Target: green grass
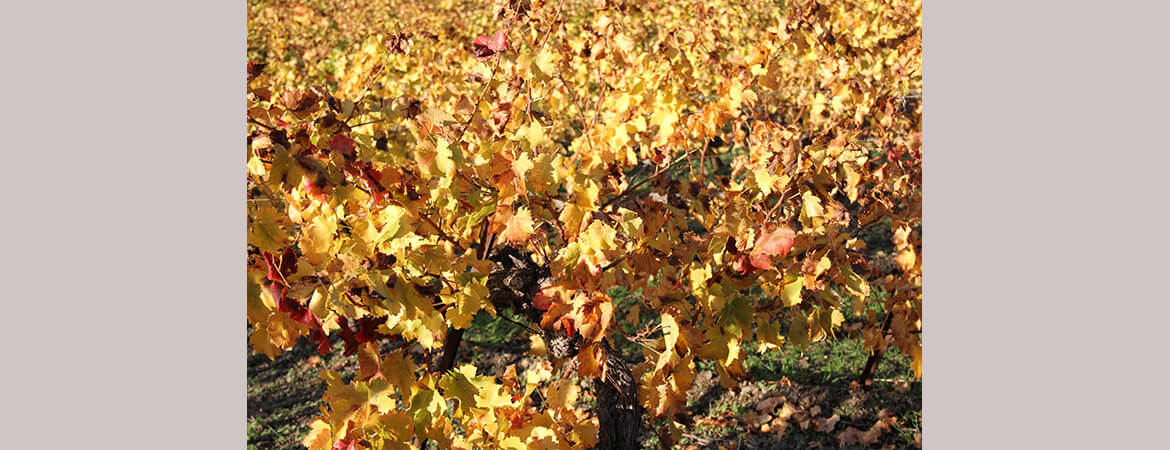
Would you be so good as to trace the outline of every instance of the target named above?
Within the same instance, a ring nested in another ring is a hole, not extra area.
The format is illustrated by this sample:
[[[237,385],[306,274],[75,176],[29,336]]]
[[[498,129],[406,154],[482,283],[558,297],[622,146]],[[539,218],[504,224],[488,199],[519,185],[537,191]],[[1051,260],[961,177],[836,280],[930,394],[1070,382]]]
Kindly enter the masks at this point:
[[[848,383],[857,378],[869,355],[860,339],[850,338],[836,341],[812,344],[805,353],[788,346],[782,351],[772,350],[763,354],[749,352],[745,359],[749,375],[757,379],[778,379],[782,376],[788,376],[790,380],[801,383],[822,385],[827,384]],[[913,375],[910,366],[910,359],[891,346],[880,362],[875,378],[909,378]]]

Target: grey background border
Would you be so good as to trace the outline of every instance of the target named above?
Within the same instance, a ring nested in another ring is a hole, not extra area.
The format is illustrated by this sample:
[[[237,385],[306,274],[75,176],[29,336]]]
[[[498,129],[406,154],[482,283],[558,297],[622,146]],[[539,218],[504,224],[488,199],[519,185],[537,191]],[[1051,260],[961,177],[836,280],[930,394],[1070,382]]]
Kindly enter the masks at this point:
[[[1153,2],[982,2],[928,2],[924,5],[925,297],[924,445],[928,448],[1150,448],[1162,442],[1167,395],[1167,291],[1162,287],[1167,255],[1165,180],[1167,165],[1167,7]],[[0,40],[6,61],[0,75],[6,94],[0,112],[3,159],[2,263],[3,319],[6,448],[241,448],[245,447],[244,190],[243,186],[245,3],[119,1],[7,4]]]
[[[3,55],[0,146],[3,150],[2,228],[3,329],[4,448],[230,449],[246,447],[245,286],[245,75],[246,7],[244,2],[73,1],[5,3],[0,34]]]

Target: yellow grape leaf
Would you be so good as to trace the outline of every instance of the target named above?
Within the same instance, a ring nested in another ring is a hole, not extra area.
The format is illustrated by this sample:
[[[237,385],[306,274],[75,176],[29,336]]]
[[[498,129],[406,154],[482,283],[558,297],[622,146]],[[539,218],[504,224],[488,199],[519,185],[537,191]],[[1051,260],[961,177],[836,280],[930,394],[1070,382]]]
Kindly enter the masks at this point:
[[[476,106],[467,95],[461,95],[455,106],[455,110],[456,114],[467,117],[469,117],[476,112]]]
[[[476,406],[475,396],[479,393],[479,388],[472,382],[476,377],[476,371],[474,366],[470,365],[463,365],[454,370],[443,375],[439,382],[438,386],[443,389],[444,396],[458,400],[458,406],[460,414],[467,417],[471,412],[471,408]]]
[[[559,221],[563,224],[566,234],[573,236],[579,232],[586,213],[585,210],[572,203],[566,203],[559,216]]]
[[[453,177],[455,172],[455,165],[454,154],[448,141],[442,138],[439,138],[436,146],[435,163],[439,173],[448,178]]]
[[[602,300],[591,302],[580,317],[578,324],[578,331],[582,339],[586,341],[599,342],[604,338],[605,333],[612,318],[613,308],[612,300],[606,294],[598,294],[594,297]]]
[[[280,213],[272,205],[263,205],[255,209],[254,215],[249,216],[249,225],[248,242],[264,252],[276,253],[282,250],[287,244],[289,236],[281,226],[284,222]]]
[[[522,139],[528,143],[530,148],[534,150],[541,146],[551,143],[551,141],[547,136],[543,127],[539,123],[531,122],[520,127],[513,135],[513,139]]]
[[[502,440],[499,445],[501,449],[514,450],[527,450],[528,446],[525,442],[518,437],[514,436],[510,436]]]
[[[675,346],[678,340],[680,332],[678,323],[672,315],[664,312],[661,316],[661,323],[663,335],[664,349],[660,354],[654,370],[657,371],[662,370],[670,361],[675,352]]]
[[[576,402],[579,394],[579,388],[574,384],[572,379],[562,378],[562,379],[551,382],[545,391],[545,397],[549,406],[560,409],[571,409]]]
[[[544,357],[547,353],[547,347],[545,341],[539,336],[541,335],[533,334],[529,338],[530,342],[530,346],[529,353],[535,356]]]
[[[827,105],[828,101],[827,97],[822,93],[818,92],[815,96],[812,102],[812,106],[810,112],[810,117],[814,118],[819,119],[825,110]]]
[[[323,321],[330,322],[334,322],[331,320],[327,320],[329,315],[331,313],[328,308],[328,295],[323,288],[318,288],[313,290],[308,305],[313,314]]]
[[[550,450],[568,450],[568,445],[559,441],[558,436],[552,429],[542,426],[535,426],[532,430],[526,442],[531,449]]]
[[[527,152],[521,152],[514,162],[512,167],[516,176],[522,179],[524,178],[525,174],[535,166],[534,162],[532,161]]]
[[[247,173],[258,178],[263,179],[268,172],[267,166],[265,166],[263,161],[258,156],[251,156],[247,163]],[[253,143],[253,147],[255,147],[255,140]]]
[[[771,194],[777,182],[781,177],[774,174],[765,168],[754,170],[753,172],[757,185],[762,193],[765,197]]]
[[[769,349],[780,349],[786,341],[785,337],[780,335],[781,330],[779,322],[768,321],[760,322],[756,330],[757,339],[760,341],[759,351],[763,352]]]
[[[679,362],[671,373],[671,382],[674,392],[681,394],[683,404],[685,404],[686,393],[691,386],[696,375],[694,360],[694,354],[689,354]]]
[[[534,60],[534,64],[539,71],[546,76],[551,77],[555,75],[556,69],[556,64],[559,58],[559,54],[550,49],[546,48],[541,50]]]
[[[812,286],[816,284],[816,281],[819,276],[827,271],[832,265],[831,259],[826,255],[821,257],[815,265],[811,264],[815,257],[813,256],[807,257],[802,266],[802,272],[804,279],[805,286]]]
[[[382,373],[390,384],[398,388],[401,393],[400,398],[407,400],[411,391],[411,385],[416,382],[415,374],[417,368],[412,360],[404,356],[403,350],[400,349],[383,356],[381,361]]]
[[[327,388],[322,398],[330,407],[334,411],[342,415],[341,420],[345,420],[357,410],[366,404],[367,397],[357,391],[358,382],[351,385],[343,382],[340,374],[331,370],[323,369],[320,376],[326,382]],[[339,419],[335,415],[334,420]]]
[[[252,334],[249,338],[249,344],[251,344],[253,351],[264,354],[273,360],[283,352],[282,347],[274,343],[270,336],[265,323],[262,326],[254,328]]]
[[[773,91],[778,90],[781,86],[780,82],[783,73],[778,63],[772,62],[767,65],[767,69],[766,73],[758,79],[760,86],[767,90]],[[753,74],[755,74],[756,70],[753,70]]]
[[[332,450],[332,431],[329,424],[319,419],[312,421],[310,431],[300,443],[305,446],[310,450]]]
[[[411,397],[410,406],[407,412],[413,420],[415,427],[415,432],[425,431],[429,427],[433,426],[436,420],[441,417],[446,410],[446,402],[441,395],[438,395],[436,391],[428,389],[424,386],[413,388],[414,392]]]
[[[381,412],[389,412],[397,409],[397,401],[395,392],[391,388],[391,384],[383,378],[376,378],[366,382],[357,382],[353,385],[356,392],[364,399],[364,403],[375,407]]]
[[[689,278],[691,286],[691,290],[696,293],[707,292],[707,282],[712,276],[712,271],[710,267],[706,265],[693,267],[690,272]]]
[[[629,238],[636,240],[640,239],[642,235],[642,227],[643,221],[639,215],[633,211],[623,208],[619,208],[618,212],[620,215],[619,223],[622,230]]]
[[[445,321],[442,316],[435,314],[425,314],[420,319],[403,320],[402,334],[404,338],[417,340],[420,345],[427,349],[434,349],[440,347],[442,343],[440,338],[446,326]]]
[[[263,324],[275,308],[276,310],[275,302],[272,298],[271,293],[250,277],[247,283],[246,293],[247,295],[247,317],[250,323],[255,324]]]
[[[850,294],[863,299],[869,295],[870,289],[864,278],[852,271],[848,264],[837,265],[845,280],[846,286],[846,291]]]
[[[788,335],[788,340],[801,348],[802,350],[807,348],[810,343],[810,329],[809,318],[803,312],[798,309],[793,309],[790,314],[791,322]]]
[[[466,227],[470,230],[474,226],[479,224],[482,220],[486,218],[496,210],[497,206],[497,199],[491,197],[487,202],[482,204],[476,212],[471,215],[468,219]]]
[[[802,302],[802,292],[804,285],[804,281],[803,277],[796,275],[790,275],[785,278],[783,286],[780,293],[782,304],[786,307],[792,307]]]
[[[845,192],[848,199],[852,202],[856,202],[858,197],[858,187],[861,181],[861,174],[849,164],[843,164],[839,166],[844,176],[845,182],[844,192]]]
[[[597,271],[609,261],[603,251],[615,249],[617,247],[616,240],[616,230],[601,221],[592,221],[584,234],[578,240],[582,248],[582,260],[589,265],[591,271]]]
[[[378,418],[378,424],[381,425],[383,432],[387,432],[391,438],[397,440],[397,442],[386,442],[387,449],[400,450],[406,450],[414,448],[407,444],[413,439],[413,426],[410,416],[403,412],[394,411],[383,415]]]
[[[500,407],[510,407],[515,406],[512,401],[511,395],[504,391],[502,386],[495,383],[494,377],[488,376],[480,376],[472,379],[473,384],[477,387],[478,393],[475,397],[476,403],[478,407],[493,410]]]
[[[895,256],[895,261],[901,271],[908,272],[915,267],[916,257],[913,247],[908,247],[898,252]]]
[[[384,224],[373,242],[374,245],[379,245],[397,236],[402,227],[406,210],[398,205],[389,205],[377,212],[378,217]]]
[[[810,191],[806,189],[802,194],[802,216],[810,218],[823,216],[823,207],[820,198]]]
[[[455,305],[447,310],[446,317],[453,327],[460,329],[466,329],[470,324],[476,313],[489,304],[484,301],[490,295],[486,284],[486,276],[473,276],[469,273],[460,276],[458,281],[463,287],[461,291],[455,294]]]
[[[504,231],[501,233],[501,237],[506,241],[518,244],[525,244],[534,231],[533,219],[529,208],[523,207],[509,219]]]
[[[555,166],[556,162],[560,156],[559,154],[541,153],[536,156],[535,160],[532,160],[532,166],[526,171],[527,175],[527,181],[533,190],[540,192],[557,183]],[[527,154],[521,157],[527,159]]]
[[[460,122],[453,116],[446,112],[436,108],[430,108],[422,115],[426,120],[438,126],[442,126],[447,124]]]
[[[909,245],[909,238],[911,231],[911,227],[906,224],[900,224],[899,226],[895,226],[893,232],[892,241],[897,249]]]
[[[600,194],[600,187],[597,183],[590,179],[581,184],[577,185],[574,191],[574,203],[586,210],[594,210],[597,206]]]
[[[332,258],[333,253],[336,246],[333,237],[337,229],[336,221],[324,215],[318,215],[311,220],[308,226],[303,229],[300,241],[300,246],[305,259],[314,266],[319,266]]]

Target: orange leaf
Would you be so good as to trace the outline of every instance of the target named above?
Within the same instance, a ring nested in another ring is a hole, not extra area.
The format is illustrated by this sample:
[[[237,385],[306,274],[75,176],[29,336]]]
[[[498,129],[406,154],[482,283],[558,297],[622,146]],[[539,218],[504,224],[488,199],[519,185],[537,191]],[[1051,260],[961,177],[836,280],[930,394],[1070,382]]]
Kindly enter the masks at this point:
[[[525,243],[532,234],[534,229],[532,217],[530,211],[526,208],[522,208],[508,220],[506,227],[501,236],[504,240],[514,243]]]
[[[362,381],[367,381],[373,378],[385,378],[381,371],[380,359],[378,353],[378,344],[375,342],[366,342],[359,346],[357,354],[359,365],[358,379]]]

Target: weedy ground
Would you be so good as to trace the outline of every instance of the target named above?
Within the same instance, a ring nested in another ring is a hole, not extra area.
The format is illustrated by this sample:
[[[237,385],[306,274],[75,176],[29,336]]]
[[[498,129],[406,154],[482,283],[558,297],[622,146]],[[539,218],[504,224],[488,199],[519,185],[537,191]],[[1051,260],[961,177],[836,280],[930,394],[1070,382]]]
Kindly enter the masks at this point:
[[[838,332],[836,338],[812,344],[805,352],[787,345],[780,351],[754,352],[755,343],[747,343],[746,367],[750,378],[731,391],[721,387],[713,365],[700,361],[694,385],[688,395],[688,412],[678,448],[778,449],[829,448],[916,448],[921,446],[921,383],[913,380],[908,358],[892,347],[879,365],[872,388],[864,391],[854,383],[868,356],[859,335],[860,324],[849,320]],[[274,360],[248,350],[247,431],[249,449],[303,448],[300,443],[314,416],[319,415],[325,386],[319,375],[322,368],[339,371],[348,383],[357,370],[356,357],[343,357],[343,345],[337,341],[329,355],[321,356],[305,342]],[[516,364],[522,369],[539,358],[528,354],[528,333],[512,322],[480,313],[465,337],[458,360],[475,364],[480,373],[500,374],[507,365]],[[659,449],[659,437],[651,430],[643,446]],[[636,346],[618,343],[627,356],[637,355]],[[395,347],[387,342],[381,351],[388,352]]]

